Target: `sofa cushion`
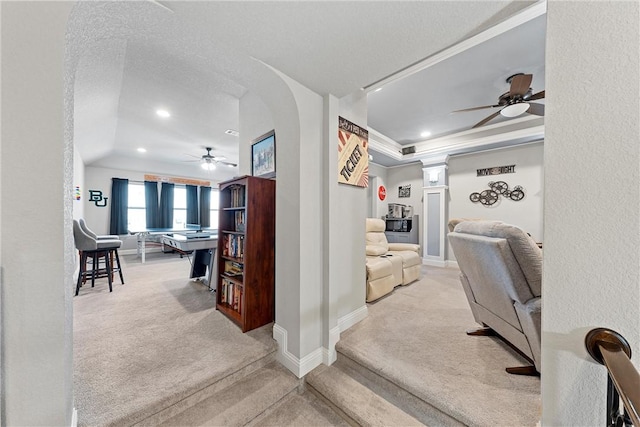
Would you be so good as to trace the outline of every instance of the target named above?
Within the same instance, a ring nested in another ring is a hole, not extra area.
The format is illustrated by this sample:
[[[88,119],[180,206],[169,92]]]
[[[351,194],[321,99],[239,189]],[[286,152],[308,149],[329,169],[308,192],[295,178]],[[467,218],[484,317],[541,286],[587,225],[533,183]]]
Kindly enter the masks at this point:
[[[421,264],[421,259],[419,255],[415,252],[411,251],[390,251],[389,254],[395,256],[402,258],[403,269],[404,268],[410,267]]]
[[[373,280],[387,276],[392,276],[393,274],[392,264],[391,261],[385,258],[377,257],[366,257],[366,262],[367,280]]]
[[[389,243],[389,251],[412,251],[418,254],[420,250],[420,246],[418,244],[408,243]]]
[[[379,232],[366,232],[366,241],[365,243],[367,247],[372,246],[378,247],[378,248],[383,251],[379,254],[385,254],[388,250],[388,243],[384,234]]]

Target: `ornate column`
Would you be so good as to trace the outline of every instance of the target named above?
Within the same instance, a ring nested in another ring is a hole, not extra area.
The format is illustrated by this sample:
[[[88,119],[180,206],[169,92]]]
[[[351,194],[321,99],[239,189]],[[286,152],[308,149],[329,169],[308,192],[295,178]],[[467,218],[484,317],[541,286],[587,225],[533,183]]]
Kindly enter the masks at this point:
[[[448,196],[448,182],[447,169],[448,155],[423,160],[423,249],[423,264],[445,267],[446,248],[447,244],[446,239],[448,214],[447,210]]]

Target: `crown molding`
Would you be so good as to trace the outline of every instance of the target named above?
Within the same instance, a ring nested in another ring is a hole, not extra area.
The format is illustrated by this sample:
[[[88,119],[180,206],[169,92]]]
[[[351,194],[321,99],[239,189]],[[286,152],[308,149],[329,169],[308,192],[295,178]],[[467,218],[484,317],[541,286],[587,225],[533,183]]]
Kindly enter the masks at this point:
[[[547,0],[542,0],[526,8],[498,24],[478,34],[449,47],[435,54],[417,62],[395,73],[361,88],[366,94],[385,85],[397,80],[411,75],[452,57],[460,53],[476,46],[492,38],[502,34],[516,27],[545,14],[547,10]]]
[[[399,161],[403,160],[402,150],[402,146],[394,140],[379,132],[374,129],[369,127],[368,130],[368,139],[369,149],[385,155],[395,160]]]

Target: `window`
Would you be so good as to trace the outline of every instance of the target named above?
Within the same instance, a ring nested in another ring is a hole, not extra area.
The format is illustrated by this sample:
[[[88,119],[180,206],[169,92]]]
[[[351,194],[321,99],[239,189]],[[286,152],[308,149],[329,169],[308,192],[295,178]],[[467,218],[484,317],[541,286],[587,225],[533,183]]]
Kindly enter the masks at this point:
[[[219,191],[212,188],[210,198],[210,228],[214,229],[218,229],[219,203]]]
[[[187,210],[186,191],[186,187],[183,185],[174,185],[174,199],[173,222],[173,229],[185,229],[186,227]]]
[[[145,188],[143,183],[135,183],[129,182],[128,187],[128,230],[144,230],[146,227],[146,213]],[[187,208],[186,189],[186,185],[174,185],[173,229],[186,229]],[[212,189],[210,206],[211,224],[211,228],[217,228],[218,220],[218,191]]]
[[[145,194],[144,184],[140,183],[135,183],[129,182],[128,187],[128,230],[144,230],[146,227]]]

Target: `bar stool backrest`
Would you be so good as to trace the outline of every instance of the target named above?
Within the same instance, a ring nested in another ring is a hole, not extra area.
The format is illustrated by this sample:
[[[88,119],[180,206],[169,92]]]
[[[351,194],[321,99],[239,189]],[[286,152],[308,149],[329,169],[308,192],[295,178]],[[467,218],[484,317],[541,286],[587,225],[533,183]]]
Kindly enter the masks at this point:
[[[93,237],[85,232],[82,228],[77,220],[73,220],[73,228],[75,245],[77,250],[84,251],[94,251],[98,249],[97,241],[95,237]]]

